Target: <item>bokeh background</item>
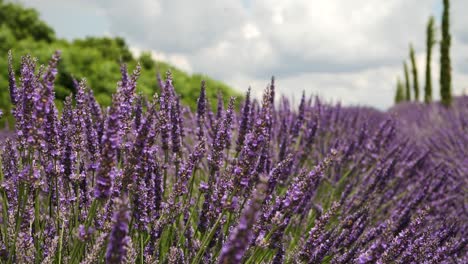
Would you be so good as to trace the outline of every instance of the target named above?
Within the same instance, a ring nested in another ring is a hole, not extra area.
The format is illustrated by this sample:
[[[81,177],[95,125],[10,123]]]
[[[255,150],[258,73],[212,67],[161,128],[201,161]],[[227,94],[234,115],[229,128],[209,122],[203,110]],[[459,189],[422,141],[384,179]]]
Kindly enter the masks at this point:
[[[442,12],[442,0],[390,0],[386,1],[364,0],[329,0],[325,1],[311,0],[282,1],[278,0],[216,0],[196,1],[174,0],[99,0],[18,0],[9,2],[20,3],[27,7],[32,7],[39,11],[40,17],[54,29],[58,38],[63,38],[69,41],[90,36],[123,37],[130,51],[137,57],[146,50],[155,60],[167,62],[190,74],[201,73],[223,82],[243,93],[251,85],[254,95],[260,95],[272,75],[276,76],[278,91],[298,101],[303,90],[308,94],[318,94],[328,100],[339,101],[346,105],[368,105],[384,110],[392,105],[397,77],[403,78],[402,60],[408,61],[409,43],[414,44],[418,64],[420,84],[424,84],[425,46],[425,29],[429,16],[434,15],[436,20],[436,37],[440,40],[440,19]],[[468,0],[452,0],[451,8],[453,95],[461,95],[468,87],[468,26]],[[439,98],[439,47],[435,45],[433,57],[433,91],[435,98]]]

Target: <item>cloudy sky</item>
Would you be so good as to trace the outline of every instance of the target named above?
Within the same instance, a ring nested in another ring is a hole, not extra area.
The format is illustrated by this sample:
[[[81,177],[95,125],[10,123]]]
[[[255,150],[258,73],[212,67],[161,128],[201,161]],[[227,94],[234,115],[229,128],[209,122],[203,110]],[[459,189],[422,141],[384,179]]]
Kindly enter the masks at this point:
[[[202,1],[174,0],[16,0],[27,6],[38,8],[43,19],[53,26],[59,37],[70,39],[88,36],[121,36],[125,38],[135,53],[150,49],[156,58],[168,61],[176,66],[192,73],[201,72],[223,81],[244,92],[249,85],[258,96],[272,75],[277,77],[278,91],[297,100],[304,89],[307,94],[318,94],[329,100],[340,101],[347,105],[371,105],[385,110],[393,103],[394,89],[397,76],[402,76],[402,61],[408,57],[408,45],[411,41],[416,48],[420,83],[424,85],[425,51],[425,26],[430,15],[434,15],[439,26],[443,0],[326,0],[206,0]],[[460,94],[468,88],[468,0],[452,0],[451,17],[453,40],[452,54],[454,74],[454,92]],[[438,98],[438,47],[434,47],[433,82],[436,86]]]

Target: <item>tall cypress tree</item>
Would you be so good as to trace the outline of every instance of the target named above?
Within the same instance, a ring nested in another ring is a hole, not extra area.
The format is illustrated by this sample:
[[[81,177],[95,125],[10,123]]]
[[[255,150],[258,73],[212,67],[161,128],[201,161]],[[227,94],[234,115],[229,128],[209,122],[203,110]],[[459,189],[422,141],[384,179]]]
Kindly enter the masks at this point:
[[[404,90],[404,86],[399,77],[397,80],[397,84],[395,98],[395,103],[397,104],[405,100]]]
[[[449,0],[443,0],[442,30],[442,39],[440,47],[440,55],[441,53],[440,62],[440,86],[441,102],[446,106],[450,106],[452,98],[451,93],[451,64],[450,53],[451,37],[449,29],[450,24],[449,15]]]
[[[425,87],[424,102],[429,104],[432,100],[432,83],[431,70],[432,50],[434,43],[435,45],[434,28],[434,18],[435,17],[431,16],[428,22],[427,28],[426,51],[427,52],[426,57],[426,74]]]
[[[415,52],[412,44],[410,44],[410,58],[412,67],[413,83],[414,96],[414,100],[417,101],[419,100],[419,87],[418,74],[416,61],[415,56]]]
[[[411,100],[410,83],[408,69],[406,62],[403,63],[404,67],[405,85],[405,99],[406,101],[410,101]]]

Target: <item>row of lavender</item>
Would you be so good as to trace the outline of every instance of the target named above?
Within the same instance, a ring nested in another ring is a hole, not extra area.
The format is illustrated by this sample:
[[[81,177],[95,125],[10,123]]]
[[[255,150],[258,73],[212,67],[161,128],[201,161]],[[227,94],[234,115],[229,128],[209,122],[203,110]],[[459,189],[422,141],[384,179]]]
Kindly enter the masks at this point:
[[[3,143],[0,198],[0,260],[9,263],[306,263],[468,263],[467,242],[468,229],[467,196],[467,166],[468,98],[459,99],[452,111],[435,106],[402,105],[388,113],[362,108],[342,108],[338,105],[323,104],[318,99],[302,97],[298,111],[284,98],[274,104],[275,88],[274,79],[267,87],[261,101],[251,100],[248,92],[240,110],[236,111],[234,97],[226,107],[220,99],[214,112],[205,95],[205,87],[202,82],[197,111],[193,112],[180,105],[170,74],[158,79],[160,94],[148,99],[135,94],[140,67],[129,75],[125,66],[110,108],[103,109],[97,104],[85,81],[76,84],[77,93],[67,99],[60,115],[54,103],[54,83],[60,53],[56,53],[47,67],[36,68],[36,62],[27,56],[22,59],[19,83],[10,67],[10,90],[16,121],[16,134]],[[426,125],[437,118],[439,129]]]

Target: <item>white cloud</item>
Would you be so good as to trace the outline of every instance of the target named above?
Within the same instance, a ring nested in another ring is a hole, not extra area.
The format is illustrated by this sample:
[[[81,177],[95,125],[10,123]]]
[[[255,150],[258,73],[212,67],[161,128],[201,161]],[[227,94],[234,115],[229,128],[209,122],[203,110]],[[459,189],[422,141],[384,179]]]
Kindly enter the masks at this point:
[[[284,9],[277,6],[273,9],[273,11],[272,20],[273,24],[280,25],[284,23],[283,10]]]
[[[169,63],[180,69],[185,71],[189,73],[193,73],[193,69],[188,59],[185,55],[181,54],[174,53],[172,54],[168,54],[151,50],[150,53],[152,58],[157,61],[164,61]],[[131,46],[130,50],[134,56],[139,57],[142,53],[144,50],[135,46]]]
[[[243,30],[244,36],[247,40],[252,39],[254,39],[260,36],[260,32],[258,28],[253,24],[252,23],[248,23],[244,26]]]

